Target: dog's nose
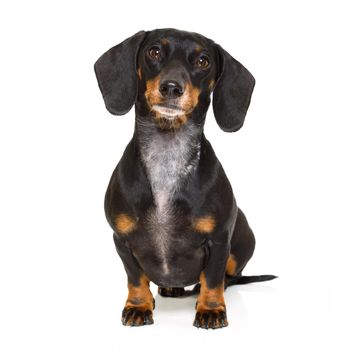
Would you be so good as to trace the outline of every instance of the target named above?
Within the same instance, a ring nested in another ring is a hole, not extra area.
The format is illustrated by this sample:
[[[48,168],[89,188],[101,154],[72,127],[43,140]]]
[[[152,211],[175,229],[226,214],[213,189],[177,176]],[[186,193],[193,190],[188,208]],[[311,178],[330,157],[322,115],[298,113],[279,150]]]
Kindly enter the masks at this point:
[[[160,85],[159,90],[163,97],[174,99],[179,97],[183,95],[184,91],[184,89],[182,85],[175,81],[165,81]]]

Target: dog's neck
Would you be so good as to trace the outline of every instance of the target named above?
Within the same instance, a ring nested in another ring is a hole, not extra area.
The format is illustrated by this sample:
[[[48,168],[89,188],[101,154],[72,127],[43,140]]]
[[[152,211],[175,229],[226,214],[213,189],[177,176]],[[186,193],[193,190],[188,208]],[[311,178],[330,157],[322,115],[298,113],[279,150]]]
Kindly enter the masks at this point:
[[[194,123],[190,117],[187,122],[177,129],[169,130],[160,129],[158,122],[153,117],[147,118],[143,118],[136,116],[135,136],[138,146],[141,159],[145,167],[156,205],[160,213],[168,210],[168,206],[171,201],[174,194],[181,186],[186,179],[194,172],[198,165],[200,154],[201,139],[203,134],[203,128]]]

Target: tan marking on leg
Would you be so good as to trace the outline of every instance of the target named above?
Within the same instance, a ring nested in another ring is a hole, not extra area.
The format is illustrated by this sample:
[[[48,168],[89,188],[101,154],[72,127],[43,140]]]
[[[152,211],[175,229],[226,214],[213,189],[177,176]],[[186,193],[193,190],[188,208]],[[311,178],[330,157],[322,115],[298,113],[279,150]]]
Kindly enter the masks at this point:
[[[125,304],[125,308],[135,307],[143,311],[149,310],[153,311],[153,296],[150,290],[149,286],[150,280],[143,274],[140,279],[140,283],[137,287],[130,283],[128,283],[128,296],[127,300]]]
[[[193,324],[195,327],[206,328],[206,329],[211,328],[213,329],[225,327],[229,324],[228,323],[226,315],[226,308],[224,298],[224,282],[219,283],[215,288],[210,289],[208,288],[206,278],[203,271],[200,276],[200,293],[197,300],[196,308],[196,312],[195,319]]]
[[[207,234],[212,232],[214,229],[216,224],[215,219],[211,216],[206,216],[204,217],[198,218],[194,220],[193,225],[192,225],[194,230],[197,232],[203,233]]]
[[[234,276],[236,272],[237,264],[237,263],[233,254],[230,254],[230,255],[227,261],[226,268],[226,274],[230,276]]]
[[[140,276],[139,285],[134,285],[128,282],[128,291],[129,289],[128,297],[123,310],[122,315],[122,321],[123,325],[130,326],[141,326],[147,324],[153,324],[153,315],[152,311],[154,307],[153,297],[151,292],[149,288],[149,279],[144,275]]]
[[[200,285],[201,283],[200,293],[197,300],[197,304],[196,309],[200,312],[204,312],[208,310],[222,311],[226,311],[224,296],[224,282],[220,283],[216,288],[212,289],[208,288],[204,272],[202,272],[200,276]]]
[[[136,229],[137,225],[136,221],[133,218],[126,214],[118,214],[115,220],[115,226],[118,232],[122,233],[123,234],[127,234]]]

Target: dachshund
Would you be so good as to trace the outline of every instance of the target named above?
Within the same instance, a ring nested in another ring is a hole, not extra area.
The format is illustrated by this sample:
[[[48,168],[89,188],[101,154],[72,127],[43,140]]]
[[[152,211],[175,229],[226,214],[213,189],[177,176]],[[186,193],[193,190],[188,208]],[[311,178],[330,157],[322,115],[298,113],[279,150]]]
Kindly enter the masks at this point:
[[[229,285],[271,280],[274,275],[242,276],[242,271],[253,254],[255,246],[255,238],[243,212],[238,208],[228,179],[209,142],[202,131],[212,94],[214,116],[219,127],[226,132],[236,132],[243,125],[255,83],[255,79],[247,69],[216,43],[200,34],[172,29],[158,29],[147,32],[140,31],[109,50],[98,59],[94,66],[97,79],[107,110],[114,115],[124,115],[135,105],[136,120],[133,136],[111,177],[105,197],[105,210],[107,221],[112,228],[115,246],[125,268],[128,282],[128,296],[122,314],[122,324],[132,326],[148,325],[153,323],[153,311],[155,304],[149,285],[151,281],[157,285],[159,294],[166,297],[179,297],[198,293],[194,326],[199,328],[214,329],[228,326],[223,290]],[[192,292],[183,288],[195,284]]]

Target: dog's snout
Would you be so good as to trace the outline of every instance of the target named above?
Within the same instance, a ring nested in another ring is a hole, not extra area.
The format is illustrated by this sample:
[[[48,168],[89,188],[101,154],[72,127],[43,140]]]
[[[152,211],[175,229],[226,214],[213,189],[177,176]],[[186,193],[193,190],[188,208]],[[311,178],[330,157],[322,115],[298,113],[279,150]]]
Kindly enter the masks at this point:
[[[167,98],[174,99],[182,96],[184,92],[184,88],[183,85],[178,82],[174,81],[166,81],[162,83],[161,82],[159,89],[160,92],[162,96]]]

